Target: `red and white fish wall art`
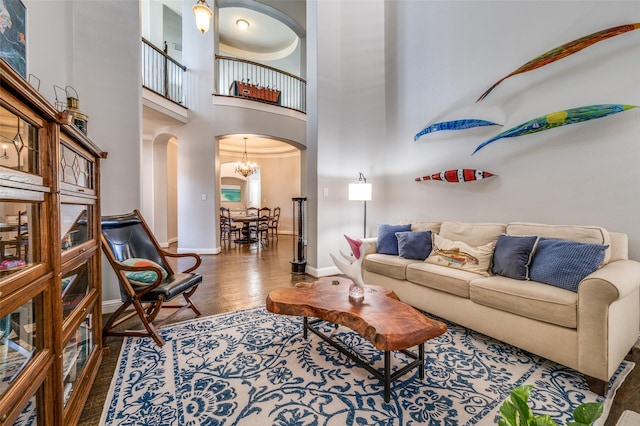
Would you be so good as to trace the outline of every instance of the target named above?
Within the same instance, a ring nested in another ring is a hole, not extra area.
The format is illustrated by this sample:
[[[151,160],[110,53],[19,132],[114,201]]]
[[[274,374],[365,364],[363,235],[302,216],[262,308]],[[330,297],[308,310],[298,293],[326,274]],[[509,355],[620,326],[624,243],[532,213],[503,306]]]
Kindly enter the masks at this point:
[[[452,169],[421,177],[417,177],[414,181],[427,181],[431,180],[436,181],[442,181],[452,183],[458,183],[475,181],[497,176],[496,174],[485,171],[473,169]]]

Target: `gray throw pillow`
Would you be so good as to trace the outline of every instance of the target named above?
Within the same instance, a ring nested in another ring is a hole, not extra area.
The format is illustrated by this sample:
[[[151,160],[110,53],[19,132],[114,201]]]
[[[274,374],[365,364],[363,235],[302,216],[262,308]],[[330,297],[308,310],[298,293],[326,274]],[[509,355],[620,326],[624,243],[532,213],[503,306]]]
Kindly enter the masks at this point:
[[[493,262],[491,272],[495,275],[499,275],[519,280],[529,280],[529,266],[531,262],[536,244],[538,240],[538,236],[511,236],[503,234],[498,237],[493,256]]]
[[[405,231],[403,232],[396,232],[396,236],[398,241],[398,246],[399,256],[403,258],[410,259],[420,260],[424,261],[428,256],[432,249],[432,235],[431,231],[421,231],[417,232],[411,231]]]

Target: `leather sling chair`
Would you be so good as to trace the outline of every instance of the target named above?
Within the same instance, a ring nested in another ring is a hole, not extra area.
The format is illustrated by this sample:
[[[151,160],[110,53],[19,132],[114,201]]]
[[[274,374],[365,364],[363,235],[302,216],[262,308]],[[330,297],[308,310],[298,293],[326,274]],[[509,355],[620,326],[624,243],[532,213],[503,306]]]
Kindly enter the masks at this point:
[[[155,328],[167,322],[181,311],[189,308],[198,316],[200,312],[191,299],[202,279],[201,275],[193,272],[201,265],[200,255],[193,253],[172,253],[162,249],[137,208],[132,213],[101,217],[102,248],[120,283],[120,291],[123,304],[110,316],[103,328],[103,340],[108,336],[151,336],[158,345],[163,345],[164,341]],[[167,258],[192,258],[194,264],[180,272],[176,272]],[[145,329],[121,331],[118,326],[137,315]],[[154,326],[153,322],[163,307],[177,310]],[[169,305],[164,303],[180,295],[184,296],[186,303]],[[134,310],[119,318],[132,305]]]

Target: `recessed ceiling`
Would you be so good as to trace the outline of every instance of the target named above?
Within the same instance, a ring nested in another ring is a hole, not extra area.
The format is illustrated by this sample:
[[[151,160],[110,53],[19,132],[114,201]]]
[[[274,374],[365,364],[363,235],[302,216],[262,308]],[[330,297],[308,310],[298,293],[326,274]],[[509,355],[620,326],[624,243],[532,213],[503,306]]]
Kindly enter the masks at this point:
[[[291,53],[296,47],[298,43],[298,37],[291,29],[281,22],[265,14],[254,11],[250,9],[237,7],[219,8],[218,27],[219,36],[222,50],[226,46],[249,53],[262,54],[269,54],[282,57],[282,55]],[[241,19],[249,22],[249,27],[244,30],[237,27],[236,22]]]
[[[296,147],[277,140],[248,135],[235,135],[219,139],[219,147],[220,151],[227,152],[244,153],[244,141],[243,137],[247,136],[247,152],[249,155],[254,154],[258,155],[263,154],[268,155],[293,153],[299,150]]]

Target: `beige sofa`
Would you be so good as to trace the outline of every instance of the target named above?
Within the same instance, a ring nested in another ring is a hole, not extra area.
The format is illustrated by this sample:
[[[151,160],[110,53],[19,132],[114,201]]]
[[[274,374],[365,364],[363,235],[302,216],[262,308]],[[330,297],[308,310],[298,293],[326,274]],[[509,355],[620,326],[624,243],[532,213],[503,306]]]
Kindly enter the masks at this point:
[[[419,260],[413,260],[376,252],[376,238],[365,239],[372,244],[362,264],[364,283],[391,288],[404,301],[427,312],[480,332],[576,370],[583,373],[592,391],[602,394],[606,393],[608,381],[626,355],[638,340],[640,317],[640,262],[628,260],[628,240],[626,234],[610,232],[602,228],[589,226],[566,226],[520,223],[501,224],[403,221],[411,224],[411,231],[429,230],[449,240],[462,241],[471,246],[480,246],[497,240],[500,234],[515,235],[530,235],[609,245],[600,267],[581,281],[576,292],[533,281],[523,281],[490,274],[483,275]]]

